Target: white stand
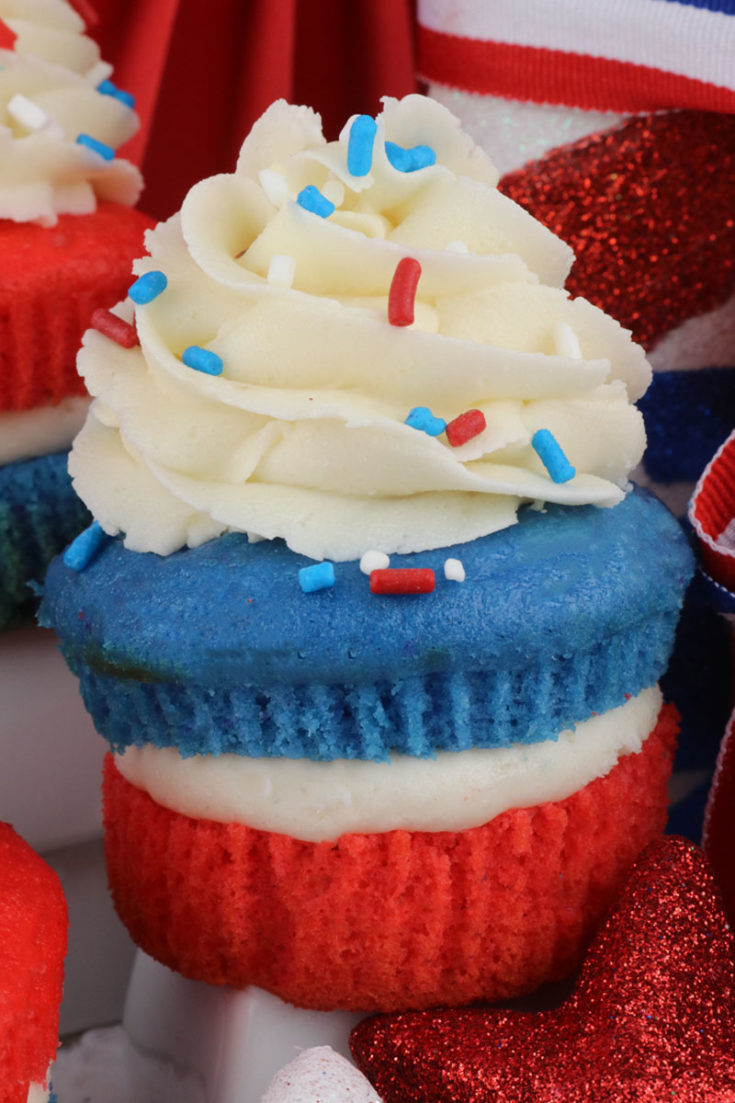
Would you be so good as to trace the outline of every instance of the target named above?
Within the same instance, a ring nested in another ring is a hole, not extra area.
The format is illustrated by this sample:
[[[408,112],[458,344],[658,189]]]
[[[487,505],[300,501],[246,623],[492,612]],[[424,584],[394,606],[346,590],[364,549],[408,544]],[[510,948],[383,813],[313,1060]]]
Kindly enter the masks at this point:
[[[362,1013],[306,1011],[293,1006],[254,986],[241,991],[215,987],[184,979],[138,951],[126,1001],[123,1024],[132,1045],[153,1057],[170,1059],[180,1070],[201,1076],[203,1099],[207,1103],[258,1103],[275,1073],[305,1048],[325,1044],[349,1058],[349,1032],[366,1015]],[[140,1082],[135,1087],[137,1099],[150,1099],[150,1083],[146,1083],[146,1063],[140,1062],[136,1072]],[[157,1071],[151,1063],[151,1077]]]

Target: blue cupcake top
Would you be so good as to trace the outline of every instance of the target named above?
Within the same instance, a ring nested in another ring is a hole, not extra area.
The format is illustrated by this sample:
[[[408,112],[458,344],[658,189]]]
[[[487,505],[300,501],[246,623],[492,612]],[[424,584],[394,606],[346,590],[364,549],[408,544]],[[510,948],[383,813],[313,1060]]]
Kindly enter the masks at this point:
[[[500,666],[508,668],[590,648],[594,643],[666,613],[675,619],[692,567],[692,554],[675,520],[658,501],[638,489],[613,509],[549,507],[542,512],[525,508],[516,526],[464,545],[392,558],[391,566],[433,568],[437,582],[433,593],[393,596],[373,594],[357,562],[337,564],[334,586],[307,594],[300,589],[298,571],[311,562],[289,551],[281,541],[252,543],[237,533],[164,557],[127,551],[119,541],[108,542],[86,569],[76,572],[57,559],[49,570],[40,622],[58,629],[68,658],[117,676],[227,688],[244,684],[361,683],[435,673],[472,672]],[[450,556],[462,560],[467,580],[461,583],[444,579],[444,561]]]

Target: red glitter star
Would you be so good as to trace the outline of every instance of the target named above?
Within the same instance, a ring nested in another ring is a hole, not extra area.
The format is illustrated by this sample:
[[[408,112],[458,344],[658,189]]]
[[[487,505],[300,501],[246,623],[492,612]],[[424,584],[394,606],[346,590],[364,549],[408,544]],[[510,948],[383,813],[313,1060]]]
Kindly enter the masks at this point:
[[[650,349],[662,335],[691,316],[707,312],[725,301],[735,288],[735,116],[697,111],[679,111],[631,118],[619,126],[555,150],[501,179],[500,188],[574,248],[576,261],[566,285],[572,294],[585,296],[630,329],[639,343]]]
[[[351,1035],[353,1056],[387,1103],[562,1103],[657,1103],[674,1098],[679,1103],[732,1103],[735,1099],[735,944],[702,852],[686,840],[670,838],[648,848],[639,861],[589,953],[573,994],[559,1010],[536,1013],[481,1009],[407,1013],[364,1020]]]

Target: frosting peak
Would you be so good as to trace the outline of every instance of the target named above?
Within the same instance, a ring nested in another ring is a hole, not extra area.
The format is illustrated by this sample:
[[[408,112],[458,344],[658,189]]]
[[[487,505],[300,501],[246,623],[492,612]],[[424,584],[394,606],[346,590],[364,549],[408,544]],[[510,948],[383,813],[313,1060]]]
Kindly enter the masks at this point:
[[[54,225],[61,213],[85,214],[95,209],[97,198],[133,205],[138,199],[142,185],[140,174],[132,164],[114,157],[114,150],[136,132],[139,123],[127,96],[108,82],[112,67],[101,61],[96,44],[84,34],[84,23],[65,0],[0,0],[0,181],[0,218]]]
[[[356,176],[348,166],[354,117],[336,142],[326,142],[312,110],[276,102],[245,139],[235,172],[206,179],[191,189],[179,214],[147,235],[148,257],[136,262],[135,273],[163,272],[166,289],[134,309],[140,348],[120,349],[95,332],[87,333],[78,364],[95,402],[69,462],[78,491],[107,532],[123,532],[128,548],[165,554],[233,530],[259,537],[285,539],[291,548],[313,558],[355,559],[369,547],[390,553],[418,551],[473,539],[513,523],[521,500],[612,505],[621,499],[629,471],[639,460],[645,441],[641,418],[631,403],[643,393],[651,375],[642,353],[613,319],[561,289],[573,259],[568,247],[496,189],[497,172],[444,107],[419,95],[391,101],[365,133],[373,135],[367,170]],[[479,409],[486,427],[458,446],[405,423],[414,407],[428,407],[442,424]],[[407,256],[420,265],[413,324],[389,324],[389,302],[396,269]],[[541,428],[548,429],[577,473],[566,482],[555,482],[532,442]],[[117,310],[130,321],[134,308],[127,302]]]

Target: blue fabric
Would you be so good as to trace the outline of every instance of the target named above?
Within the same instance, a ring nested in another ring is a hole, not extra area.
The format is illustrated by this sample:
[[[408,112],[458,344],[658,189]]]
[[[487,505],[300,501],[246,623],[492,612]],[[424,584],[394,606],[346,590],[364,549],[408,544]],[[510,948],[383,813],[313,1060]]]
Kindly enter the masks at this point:
[[[735,15],[735,0],[659,0],[659,2],[666,3],[675,3],[684,6],[690,6],[715,12],[719,12],[730,15]]]
[[[692,553],[677,523],[654,497],[637,490],[614,509],[549,507],[543,512],[524,509],[516,526],[468,544],[391,559],[391,566],[432,567],[438,583],[433,594],[395,597],[373,595],[356,562],[336,564],[335,587],[305,595],[298,585],[298,569],[310,562],[277,542],[254,543],[236,534],[166,557],[128,552],[118,540],[107,545],[85,571],[76,574],[57,559],[49,571],[40,621],[59,630],[66,659],[80,676],[85,699],[99,731],[117,746],[147,740],[176,746],[186,754],[224,751],[318,758],[349,757],[383,758],[392,749],[425,756],[442,747],[491,746],[553,738],[563,727],[623,702],[626,696],[654,683],[665,670],[681,600],[692,570]],[[450,555],[463,561],[468,579],[460,584],[443,578],[443,561]]]
[[[638,404],[644,418],[648,440],[643,464],[653,480],[660,483],[697,480],[711,458],[735,426],[735,370],[729,366],[654,373],[652,384]]]

